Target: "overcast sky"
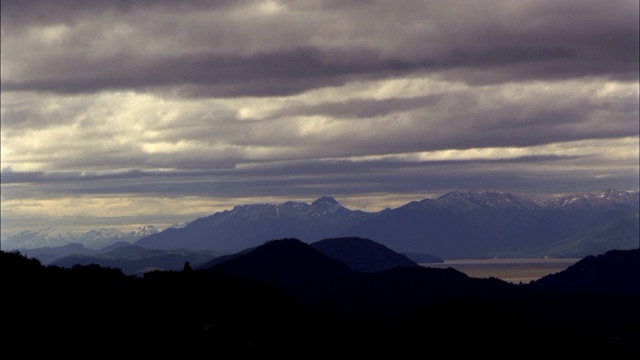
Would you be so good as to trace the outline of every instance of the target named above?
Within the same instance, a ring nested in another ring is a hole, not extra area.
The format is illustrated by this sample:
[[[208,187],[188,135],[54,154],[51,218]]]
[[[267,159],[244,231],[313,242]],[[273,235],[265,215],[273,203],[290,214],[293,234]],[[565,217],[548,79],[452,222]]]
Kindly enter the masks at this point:
[[[146,224],[163,227],[248,203],[279,203],[289,200],[310,202],[320,196],[331,195],[347,208],[376,211],[456,190],[482,189],[536,194],[597,193],[609,189],[638,191],[639,174],[639,4],[638,0],[416,1],[159,1],[1,0],[1,159],[2,233],[49,226],[79,230],[111,226],[127,230]]]

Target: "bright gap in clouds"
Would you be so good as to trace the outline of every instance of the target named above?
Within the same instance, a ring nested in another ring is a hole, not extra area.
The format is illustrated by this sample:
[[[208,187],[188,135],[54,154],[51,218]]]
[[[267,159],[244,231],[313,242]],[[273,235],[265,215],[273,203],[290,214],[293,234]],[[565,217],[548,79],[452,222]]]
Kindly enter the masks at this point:
[[[598,80],[519,83],[476,87],[443,81],[433,76],[349,83],[340,87],[320,89],[289,97],[230,99],[182,99],[130,92],[60,97],[36,94],[8,94],[2,98],[2,167],[18,171],[84,170],[92,167],[89,156],[101,160],[93,166],[98,170],[115,170],[122,168],[180,167],[180,160],[190,157],[204,166],[217,162],[240,164],[257,160],[268,161],[379,156],[424,160],[492,158],[507,158],[526,156],[528,152],[550,154],[553,147],[543,150],[540,144],[569,142],[597,137],[617,138],[638,129],[627,119],[639,112],[629,106],[637,101],[638,87],[628,83],[602,82]],[[591,106],[590,112],[580,115],[566,115]],[[520,147],[506,144],[521,142]]]

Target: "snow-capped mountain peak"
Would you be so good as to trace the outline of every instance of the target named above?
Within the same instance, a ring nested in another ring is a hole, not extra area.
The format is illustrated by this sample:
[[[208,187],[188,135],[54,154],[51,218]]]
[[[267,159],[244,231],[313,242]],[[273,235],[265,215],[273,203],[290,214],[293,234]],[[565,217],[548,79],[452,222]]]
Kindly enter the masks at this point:
[[[113,228],[101,228],[97,229],[93,229],[85,233],[84,235],[90,238],[95,238],[116,237],[125,237],[126,235],[125,233],[120,230]]]
[[[157,233],[160,232],[152,225],[143,225],[131,233],[135,237],[141,237]]]
[[[183,222],[175,223],[170,226],[169,227],[169,228],[180,229],[185,227],[191,222],[189,221],[185,221]]]
[[[321,196],[313,202],[312,203],[311,205],[315,207],[321,207],[329,209],[333,209],[341,207],[341,206],[338,201],[337,201],[333,198],[329,196]]]
[[[459,209],[466,209],[466,210],[491,208],[498,209],[511,209],[515,208],[528,209],[536,208],[537,206],[533,200],[511,193],[494,191],[487,191],[478,189],[474,189],[466,192],[458,191],[451,192],[444,195],[437,199],[438,203],[448,206],[453,206]]]

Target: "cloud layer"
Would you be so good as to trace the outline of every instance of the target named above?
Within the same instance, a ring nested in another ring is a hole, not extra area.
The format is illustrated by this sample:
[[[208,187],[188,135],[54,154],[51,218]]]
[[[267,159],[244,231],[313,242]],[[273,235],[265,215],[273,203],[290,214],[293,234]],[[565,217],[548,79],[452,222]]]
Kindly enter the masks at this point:
[[[2,227],[13,230],[34,222],[86,226],[85,222],[124,224],[156,219],[166,226],[173,213],[176,222],[203,215],[240,203],[291,199],[310,200],[327,193],[348,206],[373,210],[456,189],[478,188],[551,194],[579,191],[637,190],[639,150],[639,29],[637,1],[354,1],[127,1],[92,2],[64,1],[2,1],[1,15]]]

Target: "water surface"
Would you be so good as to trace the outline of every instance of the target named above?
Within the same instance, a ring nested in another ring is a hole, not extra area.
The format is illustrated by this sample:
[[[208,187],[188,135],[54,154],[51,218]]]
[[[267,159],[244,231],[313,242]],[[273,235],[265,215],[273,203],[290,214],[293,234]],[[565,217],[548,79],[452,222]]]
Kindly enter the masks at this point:
[[[471,277],[480,278],[486,278],[493,277],[514,283],[528,283],[533,280],[536,280],[544,276],[562,271],[582,259],[579,258],[510,258],[508,259],[453,259],[447,260],[443,263],[422,263],[420,266],[436,268],[453,268],[466,274]]]

